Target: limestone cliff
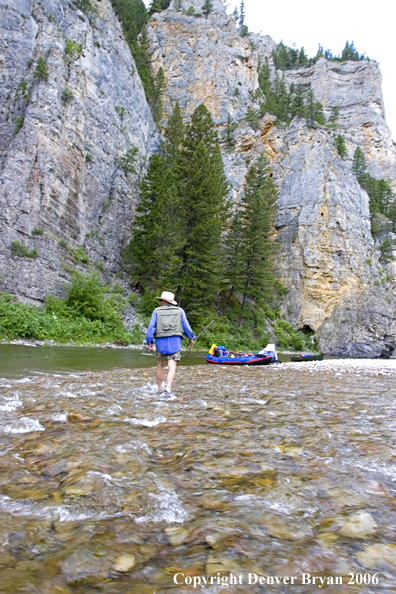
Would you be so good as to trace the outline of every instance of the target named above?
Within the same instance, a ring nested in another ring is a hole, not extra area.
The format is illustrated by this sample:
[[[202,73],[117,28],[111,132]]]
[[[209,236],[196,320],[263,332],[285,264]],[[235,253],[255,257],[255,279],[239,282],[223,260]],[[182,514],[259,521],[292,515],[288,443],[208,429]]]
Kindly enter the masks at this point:
[[[153,151],[157,142],[154,124],[134,62],[109,1],[83,2],[84,13],[77,3],[63,0],[8,0],[0,5],[0,79],[0,270],[5,280],[1,288],[13,292],[23,300],[41,302],[49,292],[60,294],[68,275],[63,268],[82,257],[83,252],[74,253],[73,249],[84,247],[91,261],[104,270],[116,272],[120,266],[122,252],[128,240],[137,196],[133,166],[138,172],[144,165],[147,154]],[[10,244],[17,240],[30,250],[36,249],[39,255],[37,259],[11,258]],[[129,172],[121,166],[131,147],[139,149],[136,164],[130,163]],[[33,234],[42,228],[44,235]]]
[[[165,115],[169,113],[178,100],[186,118],[202,100],[212,112],[222,137],[228,113],[238,125],[234,133],[235,149],[222,151],[227,174],[233,188],[234,198],[238,201],[249,162],[264,150],[272,165],[274,178],[279,188],[277,231],[280,244],[279,271],[289,291],[284,306],[284,312],[299,328],[316,330],[321,349],[331,353],[361,356],[388,356],[396,346],[396,305],[394,287],[396,278],[391,279],[378,260],[370,230],[369,199],[356,180],[351,168],[353,155],[357,146],[362,146],[367,156],[370,173],[377,177],[387,177],[396,183],[396,151],[386,124],[381,89],[381,75],[377,62],[330,62],[321,58],[313,67],[285,72],[286,83],[310,85],[329,118],[332,107],[339,107],[338,130],[345,138],[348,154],[344,160],[339,157],[331,131],[325,127],[309,128],[303,118],[296,117],[288,128],[275,127],[275,116],[268,114],[261,118],[259,130],[253,130],[244,118],[249,107],[257,107],[254,93],[258,87],[258,64],[266,61],[272,68],[272,77],[276,75],[271,54],[275,44],[269,36],[252,35],[242,38],[232,16],[227,16],[222,0],[214,1],[214,10],[207,19],[199,15],[201,4],[200,0],[176,2],[172,0],[169,9],[152,17],[148,29],[151,42],[152,67],[154,74],[161,65],[166,76]]]

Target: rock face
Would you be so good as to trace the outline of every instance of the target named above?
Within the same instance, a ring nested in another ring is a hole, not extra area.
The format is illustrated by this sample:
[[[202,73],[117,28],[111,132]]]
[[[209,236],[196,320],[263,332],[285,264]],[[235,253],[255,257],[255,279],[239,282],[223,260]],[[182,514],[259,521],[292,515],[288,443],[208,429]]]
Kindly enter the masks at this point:
[[[268,62],[273,78],[276,74],[271,55],[276,43],[268,36],[254,35],[242,36],[233,18],[227,14],[222,0],[213,0],[213,10],[206,19],[202,13],[203,0],[173,0],[168,10],[153,15],[148,26],[153,75],[162,67],[165,75],[164,123],[178,100],[186,120],[200,103],[205,102],[218,126],[226,172],[236,203],[240,199],[249,163],[265,151],[279,190],[277,228],[279,247],[278,270],[289,292],[281,306],[289,320],[305,331],[315,330],[321,349],[329,353],[359,356],[389,356],[396,347],[396,265],[381,266],[370,231],[369,198],[352,173],[352,158],[357,145],[365,151],[371,175],[396,180],[396,151],[386,124],[379,68],[377,62],[330,62],[321,58],[313,67],[285,72],[285,82],[310,86],[328,118],[335,106],[339,109],[337,133],[344,135],[348,154],[344,160],[339,157],[330,127],[309,127],[304,119],[297,116],[288,127],[276,126],[276,118],[269,113],[260,118],[255,130],[246,119],[247,109],[258,108],[259,64]],[[48,293],[61,294],[68,277],[67,266],[87,257],[75,248],[84,247],[92,263],[110,272],[117,272],[127,240],[137,198],[135,174],[122,168],[129,150],[138,147],[137,162],[129,164],[141,173],[148,155],[157,149],[159,140],[134,63],[108,0],[84,1],[85,13],[68,0],[12,0],[1,7],[0,52],[0,270],[4,280],[1,288],[26,301],[42,302]],[[38,259],[12,257],[10,247],[13,240],[38,251]],[[233,148],[228,147],[223,133],[229,115],[235,124]]]
[[[154,150],[158,142],[153,121],[135,65],[119,24],[107,0],[84,4],[94,9],[84,13],[67,0],[12,0],[0,7],[0,105],[0,268],[4,281],[1,288],[12,292],[25,301],[40,302],[50,293],[61,294],[68,275],[62,267],[81,258],[81,253],[74,253],[70,250],[83,246],[92,262],[105,270],[116,272],[119,268],[122,252],[127,242],[136,200],[136,176],[123,170],[120,160],[134,146],[139,149],[136,165],[137,172],[143,167],[147,154]],[[10,247],[11,241],[19,241],[30,250],[37,249],[39,256],[35,259],[11,257]],[[40,56],[44,72],[39,77],[37,67]],[[44,229],[44,235],[31,234],[38,229]]]
[[[285,72],[286,82],[311,87],[329,118],[333,107],[339,107],[338,132],[344,136],[348,152],[346,159],[341,159],[335,147],[333,133],[328,127],[310,128],[302,117],[296,117],[287,128],[275,127],[275,116],[267,114],[259,120],[259,129],[253,130],[244,118],[249,107],[257,107],[258,66],[265,61],[272,67],[272,77],[276,75],[271,54],[276,44],[269,36],[252,35],[242,38],[232,17],[227,17],[222,0],[214,1],[214,10],[206,19],[199,15],[202,1],[172,0],[169,9],[152,17],[148,28],[154,74],[162,65],[167,83],[164,104],[166,117],[178,100],[186,119],[203,100],[211,111],[222,139],[228,114],[236,124],[234,150],[227,149],[223,140],[223,156],[227,176],[232,185],[235,201],[239,200],[249,163],[264,151],[272,165],[274,179],[279,188],[277,228],[280,247],[278,269],[289,292],[284,302],[284,312],[292,322],[302,329],[316,331],[321,349],[329,353],[357,356],[389,356],[396,347],[396,300],[393,286],[396,282],[392,266],[385,270],[379,262],[370,230],[369,197],[356,180],[351,168],[354,150],[360,145],[366,154],[370,173],[377,178],[386,177],[396,183],[396,151],[386,124],[381,89],[381,75],[377,63],[368,61],[339,63],[320,59],[313,67]]]

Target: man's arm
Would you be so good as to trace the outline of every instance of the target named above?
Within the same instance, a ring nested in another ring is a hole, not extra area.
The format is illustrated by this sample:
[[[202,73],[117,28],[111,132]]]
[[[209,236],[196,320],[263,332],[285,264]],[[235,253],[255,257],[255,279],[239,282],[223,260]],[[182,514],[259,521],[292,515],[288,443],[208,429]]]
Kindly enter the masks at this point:
[[[157,315],[156,311],[154,310],[147,330],[146,339],[149,350],[153,351],[154,349],[154,345],[153,343],[155,331],[156,331]]]
[[[184,310],[182,310],[181,321],[182,321],[183,331],[185,335],[189,338],[189,347],[192,347],[194,343],[194,340],[196,337],[193,332],[186,317]]]

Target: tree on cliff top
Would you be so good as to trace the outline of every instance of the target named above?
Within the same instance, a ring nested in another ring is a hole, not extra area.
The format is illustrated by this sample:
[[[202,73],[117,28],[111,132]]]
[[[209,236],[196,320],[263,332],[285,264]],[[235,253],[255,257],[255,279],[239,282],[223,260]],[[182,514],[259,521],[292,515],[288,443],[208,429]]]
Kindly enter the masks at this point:
[[[244,26],[245,16],[245,7],[244,0],[241,0],[240,8],[239,13],[239,26],[242,27]]]
[[[205,0],[205,1],[201,8],[203,13],[207,19],[209,15],[213,10],[213,2],[212,4],[211,0]]]
[[[148,9],[148,13],[150,16],[156,12],[160,12],[168,8],[171,0],[152,0],[150,4]]]

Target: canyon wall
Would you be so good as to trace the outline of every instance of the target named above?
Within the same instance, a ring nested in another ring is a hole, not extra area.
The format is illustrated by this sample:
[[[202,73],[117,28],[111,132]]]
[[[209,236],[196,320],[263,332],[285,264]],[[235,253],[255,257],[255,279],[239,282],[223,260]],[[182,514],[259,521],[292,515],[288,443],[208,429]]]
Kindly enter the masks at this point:
[[[134,167],[139,174],[147,157],[158,146],[158,136],[135,64],[124,38],[121,27],[108,1],[84,2],[85,13],[75,3],[55,0],[8,0],[0,5],[0,104],[0,268],[3,279],[2,290],[10,291],[26,302],[42,302],[48,293],[62,294],[70,266],[87,259],[80,247],[98,268],[112,272],[119,270],[123,251],[128,241],[137,197],[135,173],[124,171],[122,158],[135,146],[139,151]],[[30,251],[36,248],[39,258],[11,257],[10,245],[17,240]],[[40,56],[44,72],[37,68]],[[45,234],[34,235],[41,229]]]
[[[169,9],[153,15],[148,26],[152,74],[163,68],[166,82],[163,126],[178,100],[186,121],[202,101],[212,113],[219,132],[226,172],[236,203],[240,200],[248,167],[261,152],[266,152],[279,193],[276,231],[279,244],[278,271],[289,292],[283,302],[283,314],[300,329],[316,332],[321,349],[329,353],[359,356],[388,356],[396,346],[395,266],[382,267],[370,230],[369,198],[352,173],[352,158],[357,145],[365,151],[371,175],[396,180],[396,152],[385,119],[379,65],[373,61],[335,63],[320,58],[314,66],[285,72],[285,81],[311,87],[329,119],[333,107],[340,108],[336,131],[344,136],[348,154],[341,160],[334,143],[334,132],[327,126],[310,127],[299,115],[287,126],[277,126],[275,115],[260,115],[257,130],[251,127],[245,117],[249,106],[258,109],[258,64],[269,63],[272,79],[276,74],[271,54],[276,45],[269,36],[253,34],[242,37],[233,17],[227,14],[222,0],[213,0],[214,10],[207,18],[200,16],[203,0],[172,0]],[[0,0],[0,255],[1,289],[12,292],[21,300],[41,303],[48,293],[62,294],[72,266],[80,267],[85,250],[90,262],[84,268],[118,272],[123,251],[128,241],[138,195],[135,181],[145,168],[148,156],[158,149],[159,139],[136,68],[120,26],[107,0],[72,2],[62,0]],[[11,244],[16,241],[38,252],[39,258],[22,258],[12,255]],[[235,124],[233,149],[227,146],[224,131],[229,114]],[[133,162],[134,147],[138,148],[137,161]]]

